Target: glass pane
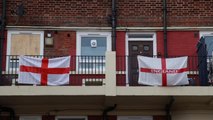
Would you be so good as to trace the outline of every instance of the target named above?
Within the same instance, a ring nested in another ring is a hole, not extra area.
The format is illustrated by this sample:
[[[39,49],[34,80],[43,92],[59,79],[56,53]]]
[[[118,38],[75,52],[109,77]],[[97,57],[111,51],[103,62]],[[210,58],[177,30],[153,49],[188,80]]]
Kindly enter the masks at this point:
[[[58,120],[85,120],[85,118],[58,118]]]
[[[81,42],[81,55],[84,56],[104,56],[106,51],[106,37],[82,37]],[[97,46],[96,47],[92,47],[91,44],[91,40],[96,40],[97,44]]]
[[[92,70],[99,71],[103,71],[105,67],[105,57],[101,56],[81,56],[81,58],[79,62],[79,68],[82,70]]]
[[[9,68],[18,68],[19,66],[18,60],[17,62],[14,62],[10,61],[9,64]]]
[[[150,48],[149,45],[144,45],[144,51],[149,51]]]
[[[132,46],[132,50],[135,51],[139,50],[138,49],[138,46]]]
[[[131,38],[153,38],[153,34],[129,34],[128,37]]]
[[[213,48],[213,36],[206,36],[205,38],[205,42],[207,46],[207,48],[208,56],[212,56]]]
[[[79,64],[81,69],[90,69],[103,70],[105,67],[105,63],[81,63]]]

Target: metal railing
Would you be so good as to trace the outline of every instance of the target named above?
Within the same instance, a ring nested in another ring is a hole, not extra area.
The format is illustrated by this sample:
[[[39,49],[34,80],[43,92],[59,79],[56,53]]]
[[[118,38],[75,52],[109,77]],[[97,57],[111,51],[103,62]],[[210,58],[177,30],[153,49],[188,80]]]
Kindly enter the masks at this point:
[[[71,56],[70,65],[70,83],[69,85],[77,86],[86,85],[91,85],[97,86],[104,85],[105,73],[105,56]],[[4,56],[3,63],[3,70],[2,77],[0,83],[2,85],[10,85],[14,84],[17,85],[21,85],[16,81],[18,80],[19,66],[19,56],[15,55],[6,55],[8,56]],[[43,58],[43,57],[47,58],[51,58],[62,57],[60,56],[43,56],[40,55],[36,56],[29,56],[32,57]]]
[[[70,65],[70,86],[81,86],[88,85],[97,86],[101,86],[105,84],[105,64],[106,66],[105,56],[71,56]],[[116,82],[117,86],[142,86],[137,83],[138,78],[138,74],[136,70],[135,73],[132,72],[130,66],[136,67],[137,66],[137,62],[135,63],[131,63],[131,60],[135,57],[129,56],[116,56]],[[12,55],[8,55],[3,57],[3,70],[2,77],[0,81],[0,85],[10,85],[14,84],[17,85],[21,85],[16,81],[18,80],[19,66],[19,56]],[[198,67],[199,64],[197,56],[188,56],[188,75],[190,86],[200,86],[199,72]],[[50,58],[61,57],[59,56],[31,56],[34,57],[41,57]],[[135,79],[133,80],[129,77],[133,74],[136,74],[133,76],[131,76]]]

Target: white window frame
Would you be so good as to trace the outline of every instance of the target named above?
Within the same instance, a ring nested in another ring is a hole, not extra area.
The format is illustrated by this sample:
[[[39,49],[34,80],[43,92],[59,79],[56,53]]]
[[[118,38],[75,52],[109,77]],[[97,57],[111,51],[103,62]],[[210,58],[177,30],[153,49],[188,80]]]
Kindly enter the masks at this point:
[[[200,31],[199,34],[200,38],[203,36],[213,36],[213,31]]]
[[[117,120],[153,120],[153,116],[119,116],[118,115]]]
[[[112,47],[111,46],[111,32],[83,32],[79,31],[78,33],[77,31],[77,37],[76,48],[77,46],[76,50],[77,48],[76,52],[76,56],[81,56],[81,38],[84,37],[106,37],[106,41],[107,41],[106,45],[106,49],[108,49],[105,51],[111,51]],[[87,71],[86,74],[91,74],[89,73],[98,72],[95,74],[98,74],[99,70],[91,69],[87,70],[89,69],[81,69],[78,71],[81,72]],[[77,58],[76,60],[76,70],[78,70],[79,69],[79,65],[78,61],[79,62]],[[103,73],[105,70],[105,68],[103,68]],[[101,61],[105,63],[105,60]],[[98,61],[93,61],[96,62]],[[93,62],[92,60],[91,62]]]
[[[17,35],[20,34],[36,34],[40,35],[40,55],[43,55],[44,49],[44,31],[19,31],[9,30],[7,34],[8,38],[7,39],[7,53],[6,51],[7,55],[10,55],[11,49],[11,45],[12,35],[17,34]],[[6,71],[9,71],[8,67],[9,63],[7,59],[6,60]],[[11,68],[10,70],[12,70]]]
[[[202,36],[213,36],[213,31],[200,31],[199,34],[200,39]],[[207,59],[207,68],[209,66],[210,62],[211,61],[213,60]]]
[[[126,38],[125,41],[126,55],[129,56],[129,41],[152,41],[153,43],[153,56],[157,56],[157,43],[156,32],[127,32],[125,38]],[[154,36],[151,38],[131,38],[127,37],[131,34],[151,34]],[[129,71],[128,66],[128,62],[129,62],[127,57],[126,58],[126,83],[129,83],[129,79],[128,81],[129,75],[127,73],[129,72],[128,69]]]
[[[200,31],[199,34],[200,39],[202,36],[213,36],[213,31]],[[209,59],[207,59],[207,62],[209,62]]]
[[[19,120],[42,120],[42,117],[40,116],[20,116]]]
[[[61,118],[68,118],[73,119],[78,118],[82,118],[86,120],[88,120],[87,116],[57,116],[56,115],[55,120],[59,120]]]

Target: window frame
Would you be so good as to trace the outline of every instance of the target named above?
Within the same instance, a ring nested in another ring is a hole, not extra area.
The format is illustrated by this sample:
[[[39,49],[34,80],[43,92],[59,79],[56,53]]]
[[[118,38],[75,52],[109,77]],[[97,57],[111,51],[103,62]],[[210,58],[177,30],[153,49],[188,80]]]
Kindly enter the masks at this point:
[[[19,30],[21,31],[15,30],[9,30],[7,34],[8,38],[7,36],[7,48],[6,55],[11,55],[10,52],[11,54],[11,49],[12,35],[25,34],[33,34],[40,35],[40,55],[42,56],[44,52],[44,31],[23,31]],[[17,69],[18,68],[11,69],[13,68],[9,68],[9,61],[7,56],[6,59],[6,71],[17,71],[13,69]],[[18,63],[18,60],[17,61]]]
[[[111,32],[83,32],[79,31],[81,32],[77,32],[77,37],[76,41],[77,39],[76,46],[77,50],[76,51],[76,57],[78,58],[79,55],[81,58],[81,45],[82,37],[106,37],[106,51],[111,51],[112,47],[111,46]],[[80,59],[81,60],[77,59],[76,58],[76,70],[80,71],[79,72],[88,74],[96,72],[94,73],[98,74],[98,73],[102,74],[102,70],[101,72],[102,69],[104,73],[105,69],[105,67],[103,67],[103,69],[87,68],[85,68],[83,69],[79,67],[80,62],[87,63],[93,63],[98,61],[95,60],[83,61]],[[105,59],[102,60],[97,62],[100,63],[106,64],[105,63]],[[103,56],[105,56],[104,54]]]
[[[61,118],[68,118],[72,119],[79,118],[83,118],[84,120],[88,120],[87,116],[57,116],[56,115],[55,120],[59,120]]]
[[[153,120],[154,119],[153,116],[117,116],[117,120],[146,120],[148,119]]]
[[[213,31],[200,31],[199,34],[199,39],[204,36],[213,36]],[[210,68],[208,67],[210,63],[211,60],[212,62],[212,57],[211,59],[207,59],[207,68]]]
[[[31,119],[36,120],[42,120],[42,116],[20,116],[19,120],[33,120]]]
[[[213,36],[213,31],[200,31],[199,34],[200,39],[202,36]]]

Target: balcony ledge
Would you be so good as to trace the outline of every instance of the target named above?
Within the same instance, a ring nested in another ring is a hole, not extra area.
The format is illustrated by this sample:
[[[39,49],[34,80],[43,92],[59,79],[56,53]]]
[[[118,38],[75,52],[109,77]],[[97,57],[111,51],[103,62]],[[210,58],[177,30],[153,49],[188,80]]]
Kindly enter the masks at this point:
[[[116,92],[117,90],[117,96],[213,96],[213,87],[211,86],[184,86],[166,87],[149,86],[143,87],[145,86],[132,87],[133,86],[129,87],[117,87]]]
[[[0,96],[68,96],[72,95],[75,96],[88,95],[97,96],[101,96],[105,95],[105,87],[103,86],[67,86],[1,86],[0,89]]]
[[[169,87],[145,86],[147,87],[141,86],[134,87],[124,86],[117,86],[116,89],[112,95],[108,94],[105,86],[1,86],[0,89],[0,96],[213,96],[213,87],[211,86],[191,86]]]

